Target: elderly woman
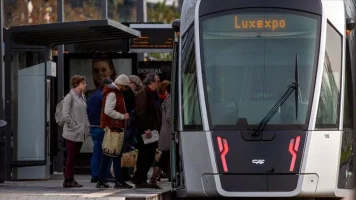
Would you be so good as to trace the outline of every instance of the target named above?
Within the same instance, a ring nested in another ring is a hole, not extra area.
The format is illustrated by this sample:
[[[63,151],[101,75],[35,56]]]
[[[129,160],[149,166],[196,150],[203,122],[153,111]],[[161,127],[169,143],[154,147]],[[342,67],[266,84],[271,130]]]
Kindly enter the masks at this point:
[[[75,159],[79,153],[83,143],[85,135],[89,133],[89,122],[87,114],[87,107],[85,98],[84,93],[86,86],[85,77],[76,75],[73,76],[71,81],[73,89],[66,95],[63,101],[62,116],[64,121],[63,132],[63,138],[66,139],[66,150],[67,154],[65,172],[65,179],[62,187],[70,188],[75,187],[83,187],[75,181],[74,176],[74,163]]]
[[[129,78],[130,82],[130,86],[132,90],[135,94],[136,95],[139,90],[143,88],[143,84],[141,80],[138,76],[134,75],[130,75]]]
[[[158,150],[162,152],[161,156],[158,162],[156,167],[154,169],[151,180],[157,180],[161,173],[163,169],[167,167],[169,163],[170,159],[170,143],[172,131],[171,118],[171,96],[170,98],[171,85],[169,81],[163,81],[159,86],[159,91],[161,95],[163,95],[165,100],[162,104],[162,125],[160,131],[160,135],[158,145]]]

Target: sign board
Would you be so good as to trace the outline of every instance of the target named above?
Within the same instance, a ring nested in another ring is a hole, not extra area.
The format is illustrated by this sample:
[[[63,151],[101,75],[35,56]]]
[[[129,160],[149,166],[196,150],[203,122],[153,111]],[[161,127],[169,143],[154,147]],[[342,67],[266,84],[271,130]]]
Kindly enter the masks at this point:
[[[160,76],[160,80],[162,81],[165,80],[170,80],[171,78],[171,74],[172,62],[170,61],[160,61],[142,62],[143,61],[139,62],[137,70],[137,75],[142,79],[140,80],[144,80],[144,79],[148,73],[156,73]]]
[[[172,51],[174,39],[174,32],[170,24],[130,24],[130,28],[132,28],[141,32],[141,37],[137,38],[130,39],[130,52],[141,53],[149,53],[153,52],[160,53],[171,53]]]

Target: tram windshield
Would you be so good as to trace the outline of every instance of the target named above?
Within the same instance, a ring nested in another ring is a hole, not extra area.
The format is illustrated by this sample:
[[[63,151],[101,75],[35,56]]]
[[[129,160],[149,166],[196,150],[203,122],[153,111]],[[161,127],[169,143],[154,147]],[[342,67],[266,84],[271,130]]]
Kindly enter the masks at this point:
[[[291,95],[283,105],[279,107],[277,111],[265,128],[296,126],[307,125],[313,90],[318,53],[320,19],[316,16],[293,11],[273,10],[264,9],[256,11],[247,10],[243,11],[209,15],[201,18],[200,29],[201,58],[205,88],[206,100],[210,123],[214,128],[221,127],[236,126],[238,119],[245,118],[249,125],[256,126],[265,116],[281,97],[295,78],[296,55],[298,55],[299,83],[298,98]],[[296,104],[298,109],[298,118],[296,118]],[[294,103],[297,98],[298,104]]]

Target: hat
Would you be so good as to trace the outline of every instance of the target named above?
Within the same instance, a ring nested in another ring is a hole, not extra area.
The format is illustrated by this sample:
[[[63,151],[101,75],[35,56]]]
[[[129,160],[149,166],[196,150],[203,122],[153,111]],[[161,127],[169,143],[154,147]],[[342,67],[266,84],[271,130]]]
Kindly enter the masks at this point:
[[[123,74],[119,76],[115,79],[115,84],[120,85],[129,86],[130,81],[128,77],[124,74]]]
[[[129,78],[129,80],[133,83],[138,86],[143,86],[143,84],[141,80],[138,76],[134,75],[130,75]]]

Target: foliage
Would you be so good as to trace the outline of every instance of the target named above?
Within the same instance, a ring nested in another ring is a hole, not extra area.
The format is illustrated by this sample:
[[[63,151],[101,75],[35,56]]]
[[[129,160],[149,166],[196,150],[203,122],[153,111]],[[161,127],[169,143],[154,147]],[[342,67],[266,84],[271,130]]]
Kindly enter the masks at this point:
[[[28,1],[18,0],[15,4],[11,4],[5,3],[4,6],[5,14],[5,18],[4,23],[5,27],[9,27],[17,25],[38,24],[48,23],[52,23],[57,22],[57,0],[34,0]],[[80,21],[94,19],[100,19],[100,10],[96,6],[94,0],[85,1],[81,7],[72,7],[68,1],[64,1],[65,21]]]
[[[177,6],[177,0],[175,0],[171,6],[167,5],[166,4],[167,0],[163,0],[163,2],[160,2],[156,4],[153,8],[149,8],[147,11],[147,18],[148,22],[161,22],[166,24],[170,24],[176,19],[180,18],[180,12],[178,7]],[[168,61],[172,60],[172,54],[162,53],[149,53],[148,56],[163,61]]]
[[[148,22],[160,22],[168,24],[171,24],[174,20],[179,18],[180,17],[180,13],[179,10],[177,6],[177,1],[175,0],[172,5],[166,5],[167,0],[163,0],[162,2],[158,2],[153,8],[149,8],[147,11],[147,18]]]

